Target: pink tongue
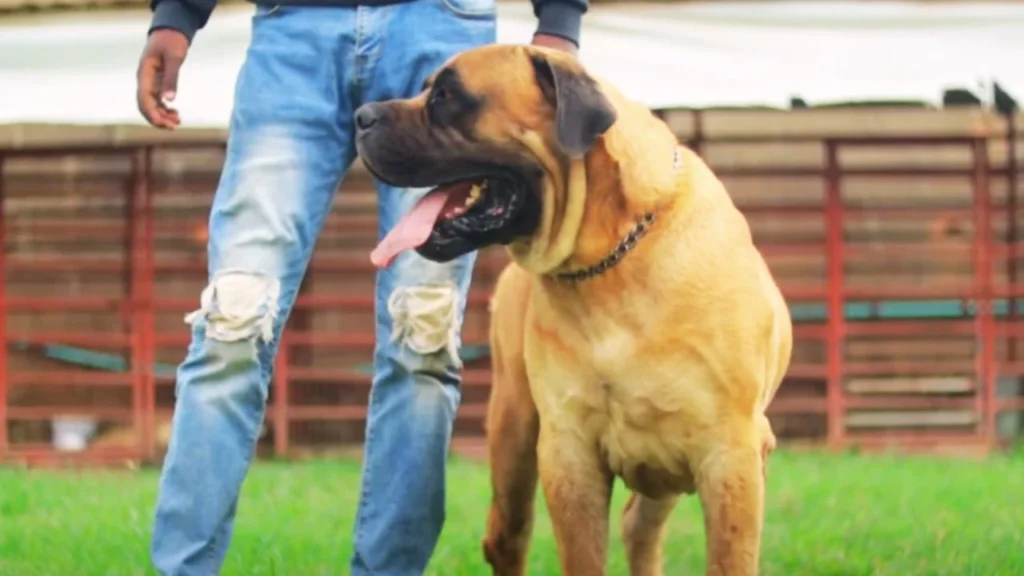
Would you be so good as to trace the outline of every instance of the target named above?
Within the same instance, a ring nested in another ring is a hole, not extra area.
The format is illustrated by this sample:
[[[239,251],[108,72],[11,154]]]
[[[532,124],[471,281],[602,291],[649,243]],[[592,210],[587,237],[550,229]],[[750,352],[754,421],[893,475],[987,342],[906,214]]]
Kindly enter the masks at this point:
[[[445,187],[430,192],[415,205],[412,210],[399,221],[371,253],[370,257],[372,264],[378,268],[386,268],[401,253],[407,250],[415,249],[427,241],[451,194],[458,187]]]

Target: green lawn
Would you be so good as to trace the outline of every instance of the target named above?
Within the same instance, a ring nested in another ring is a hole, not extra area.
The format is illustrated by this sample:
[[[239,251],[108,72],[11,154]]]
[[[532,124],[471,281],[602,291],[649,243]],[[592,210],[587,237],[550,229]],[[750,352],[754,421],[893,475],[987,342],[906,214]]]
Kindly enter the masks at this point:
[[[771,463],[762,573],[768,576],[940,575],[1024,576],[1024,456],[1001,456],[982,461],[776,453]],[[0,576],[115,576],[151,573],[147,566],[148,535],[157,478],[156,472],[61,472],[0,469]],[[359,466],[354,461],[289,464],[269,463],[256,466],[245,485],[233,543],[223,575],[303,576],[345,574],[351,547],[350,532],[358,491]],[[490,491],[485,467],[457,460],[451,464],[447,526],[428,573],[440,576],[487,575],[479,545]],[[696,499],[687,499],[674,514],[666,549],[666,575],[700,574],[704,556],[702,524]],[[557,574],[557,557],[549,523],[544,515],[538,522],[530,558],[532,575]],[[616,520],[610,556],[610,575],[625,574],[622,550],[617,537],[617,512],[625,498],[621,488],[615,494]]]

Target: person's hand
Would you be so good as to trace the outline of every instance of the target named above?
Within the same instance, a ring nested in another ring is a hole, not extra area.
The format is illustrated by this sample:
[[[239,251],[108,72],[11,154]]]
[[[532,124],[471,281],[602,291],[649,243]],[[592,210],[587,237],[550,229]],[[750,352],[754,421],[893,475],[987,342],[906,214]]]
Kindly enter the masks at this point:
[[[575,44],[565,39],[557,36],[538,33],[533,36],[532,44],[546,47],[567,52],[573,55],[577,55],[578,50]]]
[[[189,46],[188,38],[180,31],[169,29],[157,29],[150,34],[139,63],[137,74],[137,101],[138,109],[148,122],[155,127],[172,130],[180,124],[179,112],[169,105],[176,98],[177,83],[179,70],[186,56]]]

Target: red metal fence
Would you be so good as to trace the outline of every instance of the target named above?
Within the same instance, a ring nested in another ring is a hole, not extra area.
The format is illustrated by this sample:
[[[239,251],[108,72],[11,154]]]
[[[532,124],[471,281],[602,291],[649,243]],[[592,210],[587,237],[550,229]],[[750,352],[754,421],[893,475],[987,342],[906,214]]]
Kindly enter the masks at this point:
[[[734,193],[794,312],[797,339],[793,365],[770,414],[784,437],[802,437],[834,447],[887,445],[993,447],[1024,430],[1011,419],[1010,432],[996,433],[999,418],[1024,412],[1018,339],[1024,336],[1017,299],[1024,296],[1018,277],[1016,137],[994,136],[706,138],[696,131],[689,144],[702,152]],[[196,307],[206,270],[203,220],[212,182],[169,181],[153,169],[154,158],[173,149],[218,156],[219,145],[179,143],[102,149],[74,148],[3,152],[0,158],[0,319],[0,459],[26,462],[150,460],[160,458],[173,403],[174,368],[189,341],[181,316]],[[361,438],[372,348],[372,271],[365,255],[377,232],[372,196],[362,175],[363,194],[340,195],[285,333],[276,366],[262,450],[292,456],[305,449],[356,442]],[[84,156],[129,166],[119,188],[106,182],[73,194],[71,217],[52,218],[34,185],[4,171],[4,165],[29,158]],[[506,260],[502,250],[481,253],[467,314],[465,388],[457,434],[459,438],[478,438],[490,380],[486,354],[486,302],[494,278]],[[715,146],[818,148],[821,165],[726,166],[715,163]],[[101,423],[90,446],[82,452],[60,452],[52,446],[50,424],[55,418],[84,415]],[[891,161],[888,150],[918,149],[926,160],[909,165]],[[995,163],[989,158],[992,146],[1006,146],[1006,162]],[[15,184],[23,211],[8,213]],[[918,306],[917,312],[886,312],[899,307]],[[922,225],[936,228],[922,236]]]

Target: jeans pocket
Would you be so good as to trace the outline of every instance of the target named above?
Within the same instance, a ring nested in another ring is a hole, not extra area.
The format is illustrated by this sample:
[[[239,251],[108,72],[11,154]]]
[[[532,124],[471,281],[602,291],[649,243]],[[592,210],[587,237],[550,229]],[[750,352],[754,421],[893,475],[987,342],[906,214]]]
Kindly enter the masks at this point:
[[[269,3],[257,3],[255,6],[255,11],[253,15],[253,19],[267,18],[276,14],[281,10],[282,6],[281,4]]]
[[[457,16],[465,18],[481,19],[494,18],[497,13],[497,4],[496,0],[440,0],[444,6],[446,10]]]

